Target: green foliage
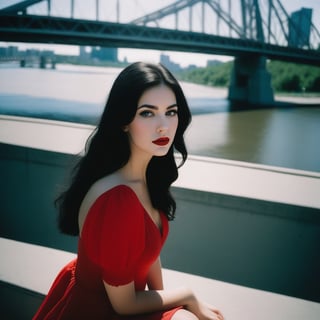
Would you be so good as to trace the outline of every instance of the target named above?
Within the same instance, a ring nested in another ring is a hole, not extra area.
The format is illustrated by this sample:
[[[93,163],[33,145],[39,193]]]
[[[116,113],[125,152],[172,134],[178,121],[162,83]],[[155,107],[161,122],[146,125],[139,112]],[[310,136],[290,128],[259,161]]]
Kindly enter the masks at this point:
[[[226,62],[228,63],[223,63],[203,68],[198,68],[181,72],[178,76],[180,80],[192,82],[200,84],[208,85],[213,86],[224,87],[229,85],[231,73],[233,62]]]
[[[267,68],[271,75],[273,88],[277,92],[293,92],[297,93],[302,92],[311,92],[320,93],[320,67],[275,61],[271,61],[267,63]],[[203,68],[195,68],[197,69],[183,71],[177,75],[180,80],[213,86],[224,87],[228,86],[230,82],[231,71],[233,66],[233,61]]]
[[[270,61],[267,65],[268,70],[271,74],[272,80],[272,84],[275,91],[286,92],[320,92],[320,67],[311,66],[291,63],[287,63],[278,61]]]

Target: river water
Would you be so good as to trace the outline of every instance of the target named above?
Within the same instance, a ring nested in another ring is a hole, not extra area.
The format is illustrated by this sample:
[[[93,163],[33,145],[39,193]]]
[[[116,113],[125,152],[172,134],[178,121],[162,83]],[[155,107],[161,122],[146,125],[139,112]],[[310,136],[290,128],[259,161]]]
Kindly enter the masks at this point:
[[[316,98],[303,100],[304,105],[299,105],[293,102],[282,104],[277,107],[251,110],[235,111],[230,111],[229,103],[227,99],[227,90],[186,83],[181,83],[193,114],[193,121],[186,135],[187,146],[190,154],[276,166],[301,170],[320,172],[320,98]],[[0,113],[72,121],[95,124],[101,113],[110,88],[120,69],[62,65],[57,65],[57,70],[29,68],[22,69],[15,65],[1,65],[0,70]]]

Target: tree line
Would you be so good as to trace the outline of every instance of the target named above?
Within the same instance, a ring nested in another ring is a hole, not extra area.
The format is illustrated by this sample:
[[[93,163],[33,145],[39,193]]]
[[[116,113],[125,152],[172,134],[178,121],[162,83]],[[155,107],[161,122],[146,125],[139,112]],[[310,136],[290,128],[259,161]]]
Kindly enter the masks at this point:
[[[320,67],[277,61],[268,61],[267,68],[271,75],[273,89],[277,92],[302,93],[320,93]],[[233,61],[224,63],[220,63],[202,68],[194,68],[194,69],[182,71],[176,76],[181,80],[205,85],[223,87],[229,86],[231,74],[233,66]]]

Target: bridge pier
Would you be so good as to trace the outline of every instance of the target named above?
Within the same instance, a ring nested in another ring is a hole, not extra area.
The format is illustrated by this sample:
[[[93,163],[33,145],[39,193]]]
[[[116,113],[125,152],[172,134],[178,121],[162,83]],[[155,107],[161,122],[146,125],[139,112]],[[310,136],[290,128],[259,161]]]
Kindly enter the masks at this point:
[[[273,90],[271,84],[271,77],[266,68],[266,58],[262,56],[255,56],[250,55],[246,56],[236,57],[234,62],[229,89],[228,99],[232,102],[237,103],[243,103],[261,105],[268,105],[274,102]]]

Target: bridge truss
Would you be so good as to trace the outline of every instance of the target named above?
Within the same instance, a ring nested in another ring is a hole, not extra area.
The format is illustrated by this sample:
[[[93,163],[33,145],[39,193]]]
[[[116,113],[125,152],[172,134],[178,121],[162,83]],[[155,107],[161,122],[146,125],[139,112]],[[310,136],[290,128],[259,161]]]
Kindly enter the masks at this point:
[[[320,33],[311,21],[312,13],[311,13],[309,26],[306,20],[304,24],[305,30],[301,29],[298,23],[303,19],[306,19],[305,15],[309,13],[308,11],[303,12],[299,21],[295,21],[286,11],[280,0],[242,0],[238,1],[224,0],[179,0],[166,7],[131,21],[131,23],[142,25],[155,25],[158,27],[163,27],[167,24],[160,21],[169,16],[174,16],[174,29],[179,30],[179,14],[185,10],[189,10],[189,19],[188,30],[193,32],[194,24],[194,11],[198,9],[197,14],[198,20],[202,22],[200,32],[229,37],[254,40],[271,44],[286,46],[290,44],[290,34],[294,33],[296,37],[296,46],[303,46],[309,49],[318,49],[320,44]],[[213,22],[209,26],[206,22],[209,18]]]
[[[55,16],[52,9],[54,0],[26,0],[0,10],[0,40],[4,41],[25,42],[35,42],[86,45],[124,47],[194,52],[239,56],[243,54],[260,54],[272,59],[287,60],[318,65],[320,60],[320,53],[318,49],[320,41],[320,34],[311,21],[307,28],[307,35],[288,14],[279,0],[241,0],[237,1],[225,0],[178,0],[163,8],[129,21],[119,21],[121,0],[115,0],[117,5],[114,13],[115,21],[101,21],[100,0],[95,0],[96,18],[91,20],[75,18],[74,11],[74,4],[80,0],[70,0],[71,12],[69,17],[63,17]],[[39,15],[34,14],[37,4],[46,4],[46,11]],[[294,33],[295,42],[291,40]]]

